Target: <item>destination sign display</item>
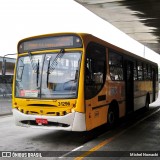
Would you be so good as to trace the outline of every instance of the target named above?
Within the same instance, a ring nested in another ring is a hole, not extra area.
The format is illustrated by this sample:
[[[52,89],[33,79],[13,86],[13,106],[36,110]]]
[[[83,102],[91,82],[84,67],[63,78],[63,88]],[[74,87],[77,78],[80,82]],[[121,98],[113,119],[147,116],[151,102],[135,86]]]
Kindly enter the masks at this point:
[[[52,37],[48,37],[36,39],[31,40],[22,42],[21,44],[20,42],[18,49],[19,53],[25,53],[23,52],[33,51],[49,49],[60,48],[77,48],[82,47],[82,43],[80,38],[78,36],[74,36],[71,35],[67,36],[62,36]]]

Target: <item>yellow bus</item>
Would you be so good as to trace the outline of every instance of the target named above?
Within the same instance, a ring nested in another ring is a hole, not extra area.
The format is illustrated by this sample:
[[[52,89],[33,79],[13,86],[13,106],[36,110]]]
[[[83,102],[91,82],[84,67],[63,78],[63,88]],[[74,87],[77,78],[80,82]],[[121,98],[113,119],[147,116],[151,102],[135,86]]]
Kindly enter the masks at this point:
[[[135,111],[143,107],[149,108],[149,103],[155,100],[158,94],[158,65],[150,61],[140,57],[102,40],[90,34],[78,33],[57,33],[55,34],[42,35],[24,39],[19,41],[17,59],[15,70],[15,75],[13,85],[13,113],[16,125],[20,126],[38,128],[74,131],[88,131],[103,124],[107,123],[112,127],[118,120],[118,119]]]

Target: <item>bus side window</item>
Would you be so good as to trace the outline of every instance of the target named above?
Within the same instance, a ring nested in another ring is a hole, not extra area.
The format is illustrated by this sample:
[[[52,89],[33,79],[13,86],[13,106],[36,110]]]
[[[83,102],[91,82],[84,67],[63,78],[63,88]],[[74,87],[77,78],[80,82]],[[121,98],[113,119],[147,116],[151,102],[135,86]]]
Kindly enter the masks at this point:
[[[150,65],[148,65],[148,80],[152,80],[152,70]]]
[[[137,64],[135,60],[134,65],[134,80],[138,80],[137,73]]]
[[[112,51],[109,51],[109,64],[110,76],[111,80],[123,80],[123,57],[120,55]]]
[[[143,69],[142,62],[138,62],[137,64],[138,74],[138,80],[143,80]]]
[[[144,80],[148,80],[148,65],[144,63],[143,64],[143,72]]]
[[[97,44],[91,43],[88,47],[87,49],[85,67],[85,85],[86,85],[85,89],[86,95],[85,93],[86,99],[89,99],[95,96],[101,89],[102,88],[105,81],[106,75],[106,59],[105,48]]]

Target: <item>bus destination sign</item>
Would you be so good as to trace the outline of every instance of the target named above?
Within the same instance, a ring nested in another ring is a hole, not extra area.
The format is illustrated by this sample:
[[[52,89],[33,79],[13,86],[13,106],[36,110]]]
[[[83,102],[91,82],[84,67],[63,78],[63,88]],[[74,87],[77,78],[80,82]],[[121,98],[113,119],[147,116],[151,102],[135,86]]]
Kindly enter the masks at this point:
[[[18,49],[19,53],[25,53],[23,52],[33,51],[49,49],[62,48],[77,48],[82,47],[82,43],[80,38],[78,36],[74,36],[70,35],[68,36],[64,36],[50,37],[46,37],[37,39],[33,39],[20,43]]]

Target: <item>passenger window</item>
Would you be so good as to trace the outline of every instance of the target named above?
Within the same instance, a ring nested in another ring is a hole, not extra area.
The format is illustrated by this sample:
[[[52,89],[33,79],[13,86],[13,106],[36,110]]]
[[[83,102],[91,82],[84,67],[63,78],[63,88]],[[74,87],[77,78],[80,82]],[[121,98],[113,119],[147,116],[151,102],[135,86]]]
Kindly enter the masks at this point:
[[[148,80],[152,80],[152,70],[150,65],[148,65]]]
[[[142,62],[138,62],[137,66],[138,72],[138,80],[143,80],[143,71]]]
[[[122,56],[112,51],[110,51],[109,54],[109,64],[110,74],[111,80],[123,80],[123,60]]]
[[[144,64],[143,65],[143,70],[144,80],[147,80],[148,78],[148,65]]]
[[[137,73],[137,64],[138,63],[134,62],[134,80],[138,80]]]
[[[86,99],[89,99],[93,97],[100,91],[103,86],[104,82],[105,84],[106,72],[106,58],[105,47],[103,47],[97,44],[93,44],[93,43],[88,46],[86,54],[85,72],[85,85],[86,85],[85,89],[85,93]]]

